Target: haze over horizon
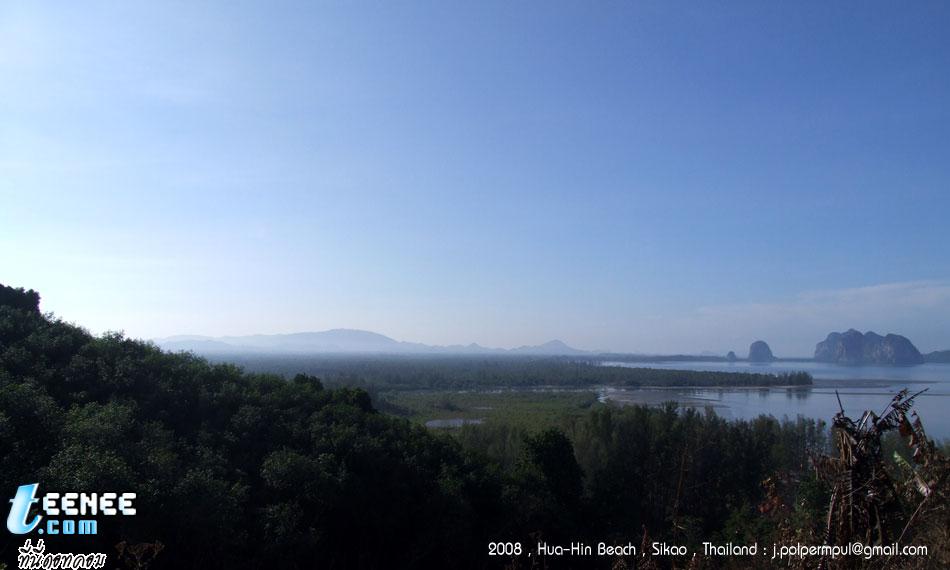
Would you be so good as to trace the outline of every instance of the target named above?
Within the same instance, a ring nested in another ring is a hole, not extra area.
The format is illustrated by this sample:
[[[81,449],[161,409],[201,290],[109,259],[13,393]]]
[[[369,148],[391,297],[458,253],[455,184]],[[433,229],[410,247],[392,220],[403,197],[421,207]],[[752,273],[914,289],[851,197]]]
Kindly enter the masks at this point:
[[[809,356],[826,333],[850,328],[907,335],[922,352],[950,348],[950,73],[950,4],[863,4],[861,10],[815,3],[809,8],[751,3],[659,10],[668,3],[593,6],[436,3],[384,5],[286,3],[236,6],[9,2],[0,11],[0,282],[38,290],[45,310],[97,332],[120,329],[135,337],[266,334],[348,328],[379,332],[395,339],[436,345],[469,344],[509,348],[559,339],[579,349],[651,353],[744,352],[752,340],[765,339],[778,356]]]

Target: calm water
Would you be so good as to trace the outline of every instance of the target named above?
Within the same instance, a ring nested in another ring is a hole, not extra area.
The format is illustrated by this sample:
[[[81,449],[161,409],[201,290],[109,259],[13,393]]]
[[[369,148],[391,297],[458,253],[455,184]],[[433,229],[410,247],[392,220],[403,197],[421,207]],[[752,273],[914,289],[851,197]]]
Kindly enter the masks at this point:
[[[606,389],[603,397],[620,402],[654,402],[675,399],[682,404],[699,408],[711,407],[722,417],[746,419],[767,413],[778,418],[803,416],[823,419],[829,422],[838,410],[835,389],[839,393],[846,413],[856,418],[867,408],[880,413],[896,392],[906,387],[912,393],[928,388],[926,393],[918,397],[914,409],[918,412],[929,435],[938,439],[950,438],[950,364],[926,364],[909,367],[864,366],[852,367],[810,362],[760,364],[712,362],[665,362],[661,363],[605,363],[610,365],[631,367],[713,371],[775,373],[807,371],[816,379],[812,387],[776,388],[736,388]]]

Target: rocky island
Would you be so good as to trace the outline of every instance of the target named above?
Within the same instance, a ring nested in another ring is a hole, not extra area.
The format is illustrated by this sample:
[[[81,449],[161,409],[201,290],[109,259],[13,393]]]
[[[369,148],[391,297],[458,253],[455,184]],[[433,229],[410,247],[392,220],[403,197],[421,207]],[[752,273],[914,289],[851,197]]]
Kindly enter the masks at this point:
[[[854,329],[850,329],[843,333],[831,332],[825,340],[817,344],[814,355],[815,361],[852,365],[914,365],[924,363],[924,358],[915,346],[904,336],[893,334],[882,336],[870,331],[864,334]]]
[[[950,363],[950,350],[943,350],[941,351],[934,351],[924,355],[925,362],[940,363]]]
[[[748,360],[750,362],[771,362],[776,359],[767,343],[761,340],[757,340],[750,345]]]

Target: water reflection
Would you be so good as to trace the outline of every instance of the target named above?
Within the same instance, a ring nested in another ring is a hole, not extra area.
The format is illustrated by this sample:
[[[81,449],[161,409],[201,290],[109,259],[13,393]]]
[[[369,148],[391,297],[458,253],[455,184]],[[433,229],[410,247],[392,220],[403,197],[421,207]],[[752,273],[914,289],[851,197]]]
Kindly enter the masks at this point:
[[[919,413],[929,434],[938,439],[950,438],[950,414],[945,413],[950,403],[950,364],[927,364],[911,367],[850,367],[808,362],[782,362],[765,365],[752,365],[745,363],[659,362],[622,365],[635,367],[743,372],[760,372],[779,373],[805,371],[815,376],[815,384],[809,387],[757,388],[641,388],[636,390],[608,389],[603,392],[603,399],[623,403],[644,403],[653,405],[670,400],[698,409],[712,409],[723,417],[748,419],[764,414],[791,419],[802,416],[830,421],[839,408],[835,392],[839,393],[846,412],[854,417],[869,409],[880,411],[899,390],[906,388],[912,393],[927,388],[927,392],[918,398],[914,409]]]

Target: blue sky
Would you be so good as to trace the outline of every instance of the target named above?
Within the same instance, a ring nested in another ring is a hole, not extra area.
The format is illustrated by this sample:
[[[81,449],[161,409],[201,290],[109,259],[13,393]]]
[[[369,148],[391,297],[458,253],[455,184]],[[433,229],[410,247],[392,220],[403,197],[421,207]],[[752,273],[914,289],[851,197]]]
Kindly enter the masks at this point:
[[[904,333],[927,351],[950,346],[950,5],[939,3],[839,5],[823,3],[460,3],[442,2],[73,3],[4,2],[0,14],[0,282],[41,290],[45,309],[97,332],[121,329],[136,337],[366,328],[408,341],[516,346],[558,338],[583,348],[659,352],[744,349],[758,337],[769,341],[778,355],[808,354],[827,332],[852,327]]]

